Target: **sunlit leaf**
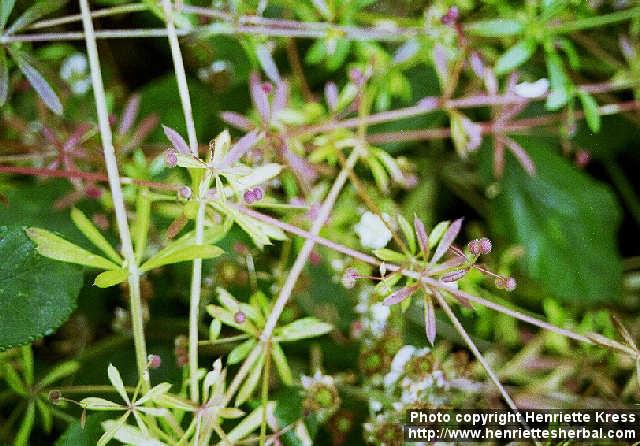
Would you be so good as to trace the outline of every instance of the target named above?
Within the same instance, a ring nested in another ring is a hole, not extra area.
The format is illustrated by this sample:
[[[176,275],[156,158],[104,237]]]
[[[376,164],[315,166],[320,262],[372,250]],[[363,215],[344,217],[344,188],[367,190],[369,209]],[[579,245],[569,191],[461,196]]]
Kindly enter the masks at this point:
[[[119,269],[119,265],[112,262],[103,257],[92,253],[44,229],[31,227],[26,229],[25,231],[29,238],[36,243],[38,252],[43,256],[60,261],[108,270]]]
[[[217,257],[224,253],[222,249],[214,245],[192,245],[174,251],[166,255],[155,255],[149,259],[140,266],[140,271],[148,271],[161,266],[197,259],[208,259]]]
[[[122,268],[114,270],[108,270],[101,273],[95,278],[94,283],[97,287],[102,288],[107,288],[123,282],[127,280],[129,275],[129,270]]]
[[[472,35],[483,37],[503,37],[519,35],[524,31],[524,24],[517,20],[498,18],[478,21],[467,24],[464,27],[465,31]]]
[[[306,317],[308,318],[299,319],[289,324],[277,329],[277,336],[280,341],[291,341],[320,336],[329,332],[334,328],[331,324],[324,322],[312,317]]]
[[[537,46],[537,42],[532,39],[526,39],[519,42],[510,48],[504,53],[500,57],[496,63],[495,70],[496,74],[499,75],[509,73],[523,64],[533,55]]]

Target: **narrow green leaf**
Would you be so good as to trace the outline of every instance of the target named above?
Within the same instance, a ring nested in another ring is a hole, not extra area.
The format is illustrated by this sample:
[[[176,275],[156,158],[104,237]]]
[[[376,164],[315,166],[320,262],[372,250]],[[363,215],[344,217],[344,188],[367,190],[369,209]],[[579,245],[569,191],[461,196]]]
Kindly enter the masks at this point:
[[[570,95],[569,96],[570,81],[565,71],[563,63],[559,55],[551,50],[546,53],[546,62],[550,83],[550,87],[551,93],[548,97],[546,103],[546,108],[550,110],[556,110],[563,106],[568,102]]]
[[[7,34],[12,34],[24,28],[45,16],[61,8],[66,2],[66,0],[38,0],[19,17],[18,17],[6,31]]]
[[[23,373],[27,386],[30,387],[34,384],[34,374],[33,353],[30,345],[26,345],[21,347],[21,352],[23,367]]]
[[[294,379],[285,354],[284,353],[278,342],[273,342],[271,346],[272,351],[271,352],[273,360],[279,375],[285,385],[290,386],[294,385]]]
[[[239,390],[236,398],[235,405],[237,407],[247,401],[256,388],[263,370],[265,359],[265,352],[261,351],[250,372],[241,388]],[[260,346],[255,348],[261,348]]]
[[[106,446],[109,441],[114,438],[118,431],[124,424],[129,415],[129,412],[127,412],[123,415],[114,423],[107,425],[108,428],[105,432],[100,438],[96,446]]]
[[[502,37],[520,35],[524,30],[524,24],[518,20],[508,19],[495,19],[483,20],[467,24],[464,28],[469,34],[482,37]]]
[[[406,240],[409,245],[409,248],[412,254],[415,254],[417,249],[416,237],[412,227],[410,224],[402,215],[398,214],[398,217],[397,217],[400,228]]]
[[[223,323],[227,325],[254,336],[257,335],[258,332],[254,325],[250,320],[246,320],[240,324],[236,323],[234,318],[234,314],[227,310],[221,307],[214,305],[208,305],[207,310],[212,317],[219,319]]]
[[[262,421],[263,413],[263,407],[258,407],[247,416],[230,431],[227,434],[227,439],[232,443],[236,443],[246,437],[252,432],[259,428]],[[275,402],[267,402],[267,416],[269,417],[273,414],[275,407]]]
[[[380,259],[384,261],[399,263],[406,261],[405,255],[401,253],[385,248],[381,248],[373,251],[374,255]]]
[[[103,257],[96,255],[60,237],[49,231],[39,228],[32,227],[25,230],[28,237],[36,243],[38,252],[45,257],[69,263],[73,263],[91,267],[110,270],[115,269],[119,269],[119,265],[112,262]]]
[[[30,402],[27,407],[27,409],[23,418],[19,429],[14,440],[13,446],[27,446],[29,443],[29,438],[34,424],[35,416],[35,406],[34,402]]]
[[[373,157],[365,157],[365,161],[367,164],[379,189],[384,192],[388,192],[389,188],[389,178],[387,173],[383,166],[377,158]]]
[[[166,255],[155,255],[141,265],[140,270],[144,272],[164,265],[177,263],[185,261],[190,261],[196,259],[208,259],[217,257],[224,253],[222,249],[214,245],[192,245],[178,250]]]
[[[320,336],[329,332],[334,328],[331,324],[323,322],[316,318],[312,317],[299,319],[289,324],[279,328],[277,337],[282,341],[291,341]]]
[[[502,75],[510,72],[517,68],[529,60],[536,50],[537,42],[533,39],[526,39],[519,42],[511,47],[503,54],[500,57],[496,63],[495,69],[496,75]]]
[[[63,363],[58,365],[48,372],[43,379],[40,380],[38,384],[41,388],[45,388],[49,386],[49,385],[75,373],[79,369],[80,363],[72,360],[73,361],[67,361]]]
[[[584,115],[588,125],[592,132],[598,133],[600,129],[601,121],[597,102],[591,95],[586,92],[582,91],[578,91],[578,95],[580,99],[584,113]]]
[[[230,352],[227,358],[227,364],[236,364],[243,360],[249,353],[257,343],[257,340],[254,338],[250,338],[237,346]]]
[[[5,28],[6,24],[15,4],[15,0],[3,0],[0,3],[0,32]]]
[[[21,72],[22,72],[36,92],[48,108],[56,114],[61,115],[63,111],[62,105],[58,97],[47,81],[44,78],[33,66],[33,61],[29,55],[12,47],[9,47],[9,51]]]
[[[4,105],[8,97],[9,84],[9,80],[8,61],[5,53],[4,48],[0,47],[0,108]]]
[[[41,399],[37,398],[35,401],[39,412],[42,419],[43,430],[47,433],[51,432],[53,425],[53,414],[50,407]]]
[[[428,240],[428,246],[430,249],[436,246],[446,231],[450,223],[449,221],[444,221],[437,224],[433,229],[429,235]]]
[[[135,257],[137,262],[140,263],[143,257],[147,242],[147,238],[151,220],[151,200],[149,196],[148,190],[146,188],[139,190],[136,203],[136,220],[133,232],[135,251]]]
[[[209,341],[214,341],[219,337],[221,329],[221,323],[219,319],[213,319],[210,324],[209,331]]]
[[[26,396],[28,394],[27,389],[25,385],[20,377],[16,371],[11,365],[7,363],[4,368],[4,378],[11,389],[15,392],[20,395]]]
[[[128,279],[129,273],[126,269],[121,268],[114,270],[108,270],[103,272],[96,276],[94,283],[97,287],[102,288],[107,288],[116,285],[125,281]]]
[[[120,256],[90,220],[86,216],[81,210],[74,208],[71,212],[71,218],[73,222],[86,238],[118,265],[122,264],[123,260]]]

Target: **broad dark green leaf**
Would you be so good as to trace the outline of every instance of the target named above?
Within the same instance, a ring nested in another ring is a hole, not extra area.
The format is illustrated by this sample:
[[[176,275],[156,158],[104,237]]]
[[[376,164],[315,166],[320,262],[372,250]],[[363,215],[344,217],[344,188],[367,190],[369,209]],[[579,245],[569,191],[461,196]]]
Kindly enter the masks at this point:
[[[500,57],[496,63],[495,70],[496,74],[500,75],[508,73],[512,71],[530,59],[534,52],[537,46],[537,42],[533,39],[527,39],[522,41],[521,41],[511,47]]]
[[[0,230],[0,258],[4,259],[0,266],[0,350],[31,342],[53,332],[67,319],[75,308],[77,296],[82,285],[82,274],[80,269],[75,266],[55,261],[41,256],[37,253],[35,244],[27,237],[22,228],[2,226]]]
[[[524,31],[524,25],[521,21],[509,19],[503,19],[500,18],[496,19],[492,19],[479,21],[471,23],[465,25],[464,29],[469,33],[476,36],[487,37],[502,37],[518,35]]]
[[[81,425],[79,421],[75,421],[69,424],[68,428],[66,430],[58,439],[55,443],[55,446],[95,446],[98,440],[103,433],[104,432],[101,426],[101,422],[108,418],[110,414],[92,414],[87,417],[84,429]]]
[[[523,262],[527,274],[551,293],[565,301],[588,303],[611,301],[619,297],[621,286],[621,266],[616,247],[616,233],[620,218],[620,212],[614,197],[609,189],[573,167],[557,153],[558,148],[529,137],[526,141],[522,137],[517,141],[524,146],[535,163],[537,173],[533,178],[523,174],[512,158],[508,160],[501,186],[502,191],[493,202],[491,208],[490,222],[496,232],[511,243],[523,245],[525,251]]]

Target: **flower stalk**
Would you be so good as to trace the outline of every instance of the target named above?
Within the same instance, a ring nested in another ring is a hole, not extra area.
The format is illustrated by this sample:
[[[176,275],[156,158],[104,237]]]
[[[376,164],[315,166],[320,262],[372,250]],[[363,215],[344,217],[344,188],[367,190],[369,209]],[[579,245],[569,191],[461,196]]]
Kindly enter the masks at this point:
[[[140,289],[139,274],[127,219],[127,213],[122,192],[118,167],[109,122],[106,102],[97,47],[89,6],[87,0],[80,0],[80,6],[88,56],[89,60],[92,83],[108,179],[116,217],[122,252],[129,272],[128,280],[130,297],[130,307],[137,368],[139,376],[145,389],[149,387],[149,378],[146,372],[146,365],[147,359]]]

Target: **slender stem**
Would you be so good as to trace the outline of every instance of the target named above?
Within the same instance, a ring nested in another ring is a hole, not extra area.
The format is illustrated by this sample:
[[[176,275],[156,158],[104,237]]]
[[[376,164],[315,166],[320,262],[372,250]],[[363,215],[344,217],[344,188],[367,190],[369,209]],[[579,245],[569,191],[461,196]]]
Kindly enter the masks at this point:
[[[138,267],[136,262],[127,219],[127,214],[122,193],[119,174],[109,121],[98,53],[89,6],[87,0],[80,0],[80,5],[86,38],[86,44],[90,65],[91,76],[103,149],[109,184],[111,192],[123,254],[129,273],[129,280],[130,306],[137,367],[140,378],[146,389],[149,384],[149,379],[146,369],[147,358],[143,324],[143,320]]]
[[[130,3],[101,9],[92,12],[90,17],[96,18],[122,14],[126,13],[144,11],[148,9],[147,5],[143,3]],[[57,26],[70,23],[78,22],[82,20],[82,14],[75,14],[51,19],[42,20],[34,23],[27,28],[30,29],[38,29]]]
[[[434,294],[440,306],[445,312],[455,328],[458,332],[474,355],[485,369],[488,375],[500,392],[503,398],[507,404],[515,413],[519,413],[517,406],[501,383],[490,365],[486,360],[455,315],[449,305],[438,290],[434,290]]]
[[[405,276],[416,279],[420,279],[429,286],[444,289],[469,301],[486,307],[538,327],[578,341],[593,345],[601,344],[636,358],[636,352],[628,346],[611,339],[598,336],[585,336],[557,326],[483,298],[466,293],[455,289],[451,289],[449,284],[427,277],[423,277],[415,271],[404,270],[399,266],[385,262],[385,268],[391,272],[399,271]],[[235,208],[249,216],[265,223],[274,225],[289,233],[294,234],[361,261],[378,267],[383,263],[374,257],[319,236],[269,216],[245,207],[236,205]]]
[[[262,331],[260,338],[264,341],[270,339],[271,335],[284,308],[290,297],[296,282],[302,271],[315,245],[315,241],[311,239],[306,239],[288,275]],[[317,219],[313,223],[310,232],[312,235],[317,236],[327,220],[336,200],[346,181],[350,172],[360,156],[362,151],[361,147],[357,145],[351,153],[335,181],[332,187],[324,201],[319,211]]]
[[[181,103],[186,124],[189,143],[192,154],[198,158],[198,145],[189,92],[185,70],[176,30],[173,20],[173,12],[171,2],[167,0],[162,0],[167,23],[167,31]],[[198,340],[199,310],[201,294],[202,266],[202,259],[194,259],[192,267],[192,274],[190,292],[189,330],[189,352],[190,390],[191,400],[197,403],[199,399],[198,372]],[[197,192],[198,206],[195,224],[195,244],[203,244],[205,216],[205,199],[212,173],[207,169],[203,175]]]
[[[640,17],[640,6],[603,15],[579,19],[556,26],[552,26],[550,30],[551,33],[570,33],[576,31],[597,27],[606,26],[619,22],[628,20],[636,17]]]
[[[259,442],[260,446],[264,446],[266,439],[267,414],[269,390],[269,386],[271,362],[271,342],[268,342],[265,347],[265,362],[263,371],[261,395],[262,405],[262,417],[260,429],[260,437]]]

